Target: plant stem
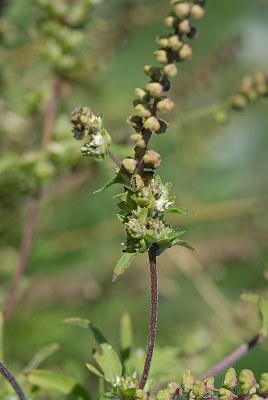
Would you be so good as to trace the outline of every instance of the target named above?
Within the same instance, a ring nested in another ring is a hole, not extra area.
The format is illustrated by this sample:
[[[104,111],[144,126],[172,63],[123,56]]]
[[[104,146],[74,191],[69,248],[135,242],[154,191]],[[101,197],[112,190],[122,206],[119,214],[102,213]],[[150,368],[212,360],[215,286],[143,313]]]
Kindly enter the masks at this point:
[[[261,343],[262,343],[265,338],[261,334],[257,334],[250,340],[242,345],[233,352],[228,356],[199,377],[198,380],[203,380],[210,376],[213,376],[218,374],[232,365],[241,358],[245,355],[253,348],[257,345]]]
[[[121,162],[116,155],[112,153],[110,149],[108,150],[108,154],[111,160],[120,168],[122,167],[122,163]]]
[[[27,400],[27,398],[22,389],[15,378],[5,365],[0,361],[0,372],[7,382],[11,385],[18,396],[19,399],[22,400]]]
[[[38,210],[39,209],[42,192],[41,187],[32,195],[28,218],[26,222],[21,243],[19,261],[17,267],[7,298],[4,313],[4,325],[7,322],[11,314],[15,303],[17,291],[21,280],[26,270],[32,245],[37,220]],[[61,83],[59,75],[54,75],[52,82],[51,95],[48,101],[45,113],[43,130],[42,135],[42,148],[46,149],[51,140],[55,123],[57,106]]]
[[[151,278],[151,308],[149,330],[148,342],[147,347],[146,358],[142,375],[138,385],[139,389],[143,389],[147,381],[152,359],[155,343],[156,332],[157,324],[158,302],[158,287],[157,266],[156,262],[157,250],[157,245],[153,244],[149,251],[150,276]]]
[[[18,264],[7,298],[3,315],[4,319],[4,325],[10,317],[16,298],[16,294],[21,280],[25,272],[28,262],[36,225],[37,216],[40,202],[41,190],[35,194],[35,195],[31,200],[29,215],[25,226],[21,244],[20,255]]]

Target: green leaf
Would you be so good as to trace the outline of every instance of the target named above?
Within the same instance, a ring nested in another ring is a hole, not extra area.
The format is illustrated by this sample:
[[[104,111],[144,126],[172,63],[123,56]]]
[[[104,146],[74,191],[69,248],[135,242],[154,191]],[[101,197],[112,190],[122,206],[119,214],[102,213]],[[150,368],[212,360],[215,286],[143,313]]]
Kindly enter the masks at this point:
[[[41,348],[33,357],[24,370],[26,374],[30,373],[31,371],[39,367],[42,363],[44,361],[50,356],[52,355],[60,349],[61,345],[58,343],[52,343],[48,345]]]
[[[104,376],[96,367],[89,363],[86,363],[87,368],[94,374],[100,378],[106,379],[105,378]]]
[[[107,343],[103,343],[102,345],[101,343],[101,350],[102,350],[101,354],[95,351],[93,355],[96,361],[100,367],[104,374],[106,380],[112,383],[116,383],[117,377],[122,375],[122,367],[121,363],[117,354],[113,349],[111,345]]]
[[[37,370],[33,370],[28,374],[26,375],[28,382],[35,386],[46,389],[50,389],[55,390],[61,393],[66,395],[72,392],[77,384],[71,377],[51,371],[39,369]]]
[[[84,319],[78,317],[74,317],[72,318],[68,318],[62,321],[64,323],[72,325],[81,327],[85,329],[89,329],[91,325],[92,324],[90,320]]]
[[[137,253],[127,253],[127,252],[123,254],[117,263],[113,272],[113,276],[112,281],[114,282],[120,276],[129,268]]]
[[[168,240],[173,241],[184,234],[185,234],[185,231],[181,231],[180,229],[173,229],[171,233],[168,236]]]
[[[124,313],[121,318],[120,325],[120,339],[121,357],[123,365],[125,361],[129,359],[131,349],[133,342],[133,337],[130,317],[128,313]]]
[[[179,208],[171,208],[163,212],[167,213],[171,213],[178,214],[185,216],[196,216],[196,213],[187,209],[182,207],[177,207]]]
[[[262,320],[262,327],[259,333],[265,337],[268,335],[268,298],[260,298],[259,307],[260,312]]]
[[[197,251],[195,247],[191,244],[189,242],[182,240],[176,239],[172,242],[172,246],[178,245],[189,249],[195,251]]]
[[[129,183],[129,179],[123,171],[119,170],[119,172],[101,188],[96,191],[93,192],[93,194],[97,194],[100,193],[107,188],[113,185],[118,183],[119,184],[128,185]]]

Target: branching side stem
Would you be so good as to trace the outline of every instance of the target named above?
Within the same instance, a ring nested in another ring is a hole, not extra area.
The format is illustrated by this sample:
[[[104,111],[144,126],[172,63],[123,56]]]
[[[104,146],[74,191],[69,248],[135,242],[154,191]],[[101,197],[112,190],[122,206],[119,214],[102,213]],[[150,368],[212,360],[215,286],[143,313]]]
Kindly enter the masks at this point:
[[[157,326],[158,300],[158,280],[156,259],[157,253],[157,245],[153,244],[148,254],[149,254],[150,275],[151,281],[151,309],[149,329],[149,334],[146,354],[146,358],[143,371],[142,376],[138,385],[139,389],[144,389],[145,385],[147,381],[152,359],[155,343],[156,332]]]
[[[22,389],[15,378],[5,365],[0,360],[0,372],[4,378],[12,387],[18,396],[19,399],[22,400],[27,400],[27,398]]]
[[[12,312],[16,299],[17,291],[21,280],[26,270],[34,236],[37,220],[38,211],[40,204],[42,194],[42,190],[40,187],[32,197],[28,217],[25,226],[21,244],[19,260],[7,298],[4,313],[4,325],[7,322]],[[60,92],[61,82],[59,75],[55,75],[53,79],[50,99],[48,101],[44,118],[44,125],[42,135],[42,148],[46,149],[51,140],[55,123],[57,106]]]
[[[198,380],[203,380],[210,376],[214,376],[218,374],[231,366],[237,361],[245,355],[253,348],[259,344],[262,343],[265,338],[261,334],[257,334],[250,340],[239,347],[233,352],[228,356],[199,377]]]

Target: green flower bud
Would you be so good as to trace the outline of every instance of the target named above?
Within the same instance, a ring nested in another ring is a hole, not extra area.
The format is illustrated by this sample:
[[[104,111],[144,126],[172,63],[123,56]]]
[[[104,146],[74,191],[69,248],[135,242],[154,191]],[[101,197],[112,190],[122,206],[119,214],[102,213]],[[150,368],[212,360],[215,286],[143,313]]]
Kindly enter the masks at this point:
[[[256,90],[254,89],[250,90],[247,94],[247,97],[249,101],[254,102],[258,99],[258,94]]]
[[[227,115],[226,111],[222,110],[218,110],[215,114],[214,117],[215,121],[221,125],[223,125],[227,123],[228,121],[228,113]]]
[[[263,397],[262,397],[257,394],[253,394],[252,396],[251,394],[250,400],[263,400]]]
[[[245,394],[251,394],[256,393],[257,387],[258,389],[258,383],[257,385],[255,377],[252,371],[247,369],[245,369],[240,372],[239,378],[241,389],[244,395]]]
[[[163,113],[169,113],[174,110],[175,106],[175,104],[171,99],[167,98],[164,98],[158,102],[156,106],[159,111]]]
[[[168,62],[168,55],[166,51],[164,50],[158,50],[154,52],[154,54],[157,59],[160,63],[167,64]]]
[[[175,14],[179,17],[185,17],[189,15],[191,10],[191,8],[189,4],[185,2],[186,3],[178,3],[173,5],[174,10]]]
[[[168,388],[170,392],[170,393],[174,398],[174,396],[178,396],[179,394],[180,388],[180,384],[177,382],[172,382],[168,384]]]
[[[142,100],[149,101],[150,99],[147,92],[143,89],[139,88],[136,88],[134,92],[134,95],[140,99]]]
[[[162,72],[160,68],[158,67],[154,67],[149,65],[145,65],[144,68],[144,72],[154,81],[158,81],[160,80],[162,76]]]
[[[221,400],[233,400],[236,396],[229,390],[225,388],[220,388],[218,392],[218,399]]]
[[[163,87],[160,83],[156,82],[151,82],[147,84],[146,88],[151,96],[155,98],[160,98],[163,92]]]
[[[263,85],[261,84],[266,84],[266,77],[264,73],[256,71],[253,75],[252,77],[253,81],[256,85],[260,84]]]
[[[253,81],[251,76],[245,76],[242,80],[240,87],[239,93],[247,95],[246,94],[252,89],[253,83]]]
[[[137,239],[141,239],[145,236],[146,232],[146,228],[145,226],[141,224],[139,220],[135,218],[130,218],[124,225],[128,233],[132,238]]]
[[[153,150],[146,150],[145,154],[143,157],[144,164],[145,168],[150,168],[155,169],[159,167],[161,162],[161,158],[160,154],[159,154]]]
[[[194,4],[193,6],[192,4],[191,11],[191,16],[196,19],[202,19],[204,16],[205,12],[204,8],[200,5],[198,4]]]
[[[213,393],[215,390],[215,380],[213,376],[211,376],[207,378],[203,381],[206,387],[206,391],[209,393]]]
[[[123,167],[130,173],[132,174],[135,170],[136,169],[137,161],[131,158],[125,158],[127,159],[123,159],[122,162]]]
[[[265,96],[266,95],[268,91],[268,87],[266,83],[258,83],[256,86],[256,88],[257,94],[261,96]]]
[[[168,76],[170,77],[174,77],[176,76],[178,71],[177,72],[177,68],[175,64],[174,63],[170,63],[170,64],[165,65],[163,68],[164,73]]]
[[[140,148],[145,148],[146,146],[145,142],[142,135],[140,134],[134,134],[130,136],[131,140],[135,143],[134,144]]]
[[[232,389],[236,387],[237,383],[237,377],[236,372],[234,368],[230,368],[226,371],[223,383],[223,387],[227,389]]]
[[[135,110],[140,117],[143,117],[147,118],[151,116],[152,115],[151,113],[151,109],[149,105],[145,104],[138,104],[134,107],[135,109]]]
[[[247,105],[247,99],[242,94],[238,94],[233,97],[231,104],[233,108],[237,110],[241,110],[245,108]]]
[[[135,400],[147,400],[149,399],[147,394],[142,390],[141,389],[137,389],[136,392],[135,396]]]
[[[141,176],[137,174],[138,175],[132,175],[130,183],[131,190],[134,192],[137,192],[143,189],[144,187],[144,182]]]
[[[160,134],[165,133],[167,129],[169,126],[169,124],[165,121],[161,119],[158,119],[159,124],[160,122],[160,127],[156,132],[156,134]]]
[[[190,60],[192,59],[193,51],[192,53],[192,48],[187,44],[183,44],[183,45],[178,52],[178,54],[179,58],[183,61]]]
[[[158,120],[155,116],[150,116],[152,117],[147,118],[145,122],[144,123],[144,127],[145,129],[149,129],[151,131],[157,132],[160,128],[160,124]]]
[[[176,18],[175,17],[170,15],[171,16],[169,16],[164,19],[164,23],[166,26],[171,28],[174,27],[176,20]]]
[[[178,25],[179,32],[186,34],[190,33],[191,29],[191,25],[189,19],[184,19],[186,20],[181,21]]]
[[[268,373],[263,373],[261,374],[260,383],[260,391],[263,393],[268,393]]]
[[[168,37],[164,36],[157,36],[156,39],[156,43],[160,46],[165,49],[169,47],[169,42]]]
[[[183,41],[182,43],[179,39],[179,36],[178,35],[174,35],[169,37],[169,46],[173,49],[171,50],[178,51],[183,45]]]
[[[172,400],[172,397],[170,393],[169,389],[165,389],[161,390],[157,393],[156,400]]]
[[[192,374],[190,370],[186,370],[182,378],[182,383],[184,391],[187,395],[193,388],[194,380],[194,376]]]
[[[193,387],[192,392],[195,396],[198,399],[202,398],[205,394],[206,392],[206,388],[204,383],[198,380],[193,383]]]

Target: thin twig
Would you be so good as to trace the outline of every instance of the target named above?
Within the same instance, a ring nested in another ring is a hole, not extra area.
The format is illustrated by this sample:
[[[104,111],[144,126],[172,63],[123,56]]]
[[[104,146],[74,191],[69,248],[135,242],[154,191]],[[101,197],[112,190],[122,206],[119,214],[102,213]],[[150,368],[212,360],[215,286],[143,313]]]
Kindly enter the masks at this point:
[[[233,352],[228,356],[199,377],[198,380],[203,380],[210,376],[214,376],[218,374],[224,370],[228,368],[244,356],[253,348],[264,341],[265,337],[259,334],[257,334],[250,340],[242,345]]]
[[[19,399],[22,400],[27,400],[27,398],[22,389],[15,378],[5,365],[0,360],[0,372],[5,379],[12,387],[18,396]]]
[[[111,160],[120,168],[122,167],[122,163],[121,162],[116,155],[112,153],[110,149],[108,150],[108,154]]]
[[[38,210],[40,205],[42,188],[39,188],[36,193],[32,196],[28,218],[26,222],[21,244],[19,260],[17,267],[7,298],[4,313],[4,325],[7,322],[11,314],[15,303],[17,291],[21,280],[26,270],[34,236],[37,220]],[[52,84],[51,95],[46,107],[42,137],[42,145],[43,149],[46,149],[51,140],[55,123],[57,106],[59,95],[61,82],[58,76],[54,75]]]
[[[154,349],[156,333],[157,324],[158,302],[158,287],[157,266],[156,261],[157,245],[152,245],[149,251],[150,277],[151,275],[151,311],[149,329],[149,334],[147,347],[146,358],[143,371],[142,376],[138,385],[139,389],[143,389],[147,381],[152,359]]]

